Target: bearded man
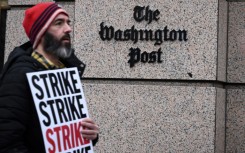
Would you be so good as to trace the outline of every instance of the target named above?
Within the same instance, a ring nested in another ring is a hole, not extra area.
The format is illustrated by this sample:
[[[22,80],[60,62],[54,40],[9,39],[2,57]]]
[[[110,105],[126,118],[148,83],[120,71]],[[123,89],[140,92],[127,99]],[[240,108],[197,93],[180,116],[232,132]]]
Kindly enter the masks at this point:
[[[30,41],[14,49],[11,53],[4,67],[0,77],[0,153],[45,153],[45,149],[37,113],[28,83],[26,73],[40,71],[64,68],[75,67],[78,69],[80,76],[82,76],[85,66],[75,55],[71,45],[71,41],[70,34],[72,30],[70,24],[69,16],[67,12],[54,2],[42,2],[26,10],[23,25],[25,31]],[[91,118],[86,118],[80,122],[85,130],[80,131],[84,138],[92,140],[94,146],[98,139],[99,127]]]

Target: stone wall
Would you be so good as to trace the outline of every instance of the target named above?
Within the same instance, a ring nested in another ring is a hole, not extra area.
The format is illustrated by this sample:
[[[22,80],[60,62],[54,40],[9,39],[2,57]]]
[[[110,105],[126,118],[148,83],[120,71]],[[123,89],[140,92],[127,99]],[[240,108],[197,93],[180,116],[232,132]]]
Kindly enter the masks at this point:
[[[90,115],[100,126],[100,140],[95,148],[95,152],[134,152],[138,153],[157,152],[188,152],[209,153],[233,152],[245,152],[244,141],[244,84],[245,76],[243,72],[244,62],[243,32],[244,26],[244,2],[228,2],[224,0],[189,0],[185,1],[181,0],[147,0],[141,1],[121,0],[103,0],[97,1],[77,0],[73,2],[60,2],[69,13],[72,21],[74,47],[79,58],[84,61],[87,65],[82,82],[89,109]],[[25,9],[42,0],[30,0],[26,1],[14,0],[9,0],[12,9],[8,11],[5,57],[5,61],[13,48],[28,40],[21,25]],[[156,40],[145,40],[126,39],[125,33],[120,37],[120,31],[127,31],[133,30],[163,30],[162,37],[167,38],[155,46]],[[147,19],[138,22],[134,15],[136,6],[147,7],[153,12],[158,10],[156,19],[151,22]],[[186,41],[177,39],[173,41],[167,40],[174,37],[178,30],[187,32]],[[103,40],[106,28],[114,27],[114,37],[110,40]],[[135,62],[130,68],[129,60]],[[99,34],[104,30],[104,35]],[[119,39],[125,38],[125,41]]]
[[[227,82],[231,83],[227,88],[227,108],[226,115],[227,113],[226,126],[226,151],[229,153],[235,152],[240,153],[245,152],[245,110],[245,85],[244,87],[245,79],[245,72],[244,68],[245,60],[245,13],[244,15],[245,7],[245,2],[229,2],[229,11],[228,42],[229,40],[228,49],[228,55],[227,78]]]

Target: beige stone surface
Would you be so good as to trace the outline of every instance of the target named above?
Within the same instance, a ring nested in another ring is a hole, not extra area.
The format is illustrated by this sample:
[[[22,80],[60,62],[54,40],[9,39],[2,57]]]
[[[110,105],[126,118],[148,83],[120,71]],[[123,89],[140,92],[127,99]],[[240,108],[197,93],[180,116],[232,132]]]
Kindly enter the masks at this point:
[[[24,10],[27,8],[11,8],[12,9],[7,12],[6,32],[5,47],[5,52],[4,59],[6,63],[6,61],[10,53],[14,48],[15,47],[20,45],[25,42],[29,40],[25,33],[24,29],[22,25],[23,20],[24,16]]]
[[[75,2],[75,47],[79,52],[79,56],[88,64],[88,68],[85,74],[86,77],[105,78],[130,78],[163,79],[179,79],[216,80],[217,63],[218,35],[217,37],[218,19],[218,0],[211,0],[207,1],[201,0],[189,1],[177,0],[173,1],[165,0],[155,0],[154,2],[150,0],[139,1],[123,0],[125,1],[115,0],[108,0],[92,1],[80,0]],[[134,24],[136,29],[153,29],[151,30],[163,29],[166,25],[170,29],[184,29],[188,31],[188,41],[184,42],[176,41],[173,42],[165,41],[159,46],[154,46],[154,42],[139,41],[136,45],[131,41],[126,41],[122,42],[113,40],[109,41],[102,41],[99,35],[100,25],[103,21],[105,25],[112,26],[116,29],[122,29],[120,30],[130,29]],[[139,47],[143,51],[149,52],[158,50],[160,47],[162,51],[162,63],[138,63],[131,69],[128,63],[129,58],[128,54],[131,47]],[[153,10],[159,9],[160,13],[160,18],[157,22],[153,22],[149,24],[145,21],[139,23],[134,20],[133,15],[133,10],[136,5],[143,6],[149,6]],[[192,73],[192,78],[187,74]]]
[[[213,87],[195,87],[173,86],[175,87],[156,85],[135,85],[131,81],[131,85],[125,84],[98,84],[95,80],[94,83],[84,83],[84,91],[90,114],[100,126],[100,140],[95,150],[97,152],[106,153],[113,153],[118,152],[122,153],[127,152],[141,153],[172,152],[184,152],[213,153],[215,149],[215,117],[216,89]]]
[[[233,2],[229,3],[229,27],[228,38],[229,43],[228,50],[228,64],[227,71],[228,75],[227,76],[227,80],[228,82],[237,83],[245,83],[245,68],[244,70],[245,64],[245,12],[245,3],[243,2]]]
[[[228,89],[227,92],[227,114],[226,133],[226,152],[229,153],[241,153],[245,152],[245,89],[244,87],[240,89]]]
[[[11,5],[34,5],[40,2],[45,2],[54,1],[52,0],[8,0],[8,4]]]

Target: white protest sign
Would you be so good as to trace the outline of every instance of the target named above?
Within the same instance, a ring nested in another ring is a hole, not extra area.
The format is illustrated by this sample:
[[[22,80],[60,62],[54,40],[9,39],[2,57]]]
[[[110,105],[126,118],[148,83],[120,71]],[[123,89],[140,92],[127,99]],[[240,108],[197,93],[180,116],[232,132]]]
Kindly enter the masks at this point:
[[[39,119],[40,124],[45,145],[46,153],[93,153],[92,142],[88,140],[83,138],[81,134],[82,127],[80,123],[83,118],[88,118],[88,111],[87,106],[84,95],[77,68],[66,68],[64,69],[52,70],[29,73],[27,75],[28,80]]]

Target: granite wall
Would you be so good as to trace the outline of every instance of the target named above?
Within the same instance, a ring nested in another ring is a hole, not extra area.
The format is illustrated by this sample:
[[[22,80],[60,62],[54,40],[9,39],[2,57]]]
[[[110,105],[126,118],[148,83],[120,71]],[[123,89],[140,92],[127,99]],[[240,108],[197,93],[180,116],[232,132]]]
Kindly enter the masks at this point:
[[[245,7],[245,2],[239,1],[241,2],[229,2],[229,11],[228,42],[229,40],[228,49],[228,55],[227,78],[227,82],[229,82],[229,86],[227,86],[227,117],[226,122],[227,120],[226,127],[226,151],[230,153],[236,152],[241,153],[245,152],[245,93],[245,71],[244,67],[245,61],[245,13],[244,15]]]
[[[124,0],[102,0],[98,1],[76,0],[72,2],[60,2],[69,13],[73,22],[73,37],[74,47],[79,58],[84,61],[87,65],[83,80],[84,90],[91,116],[100,126],[100,141],[95,148],[95,152],[134,152],[138,153],[161,152],[193,152],[204,153],[241,152],[245,151],[244,144],[244,85],[243,63],[242,44],[244,21],[244,2],[228,2],[224,0],[189,0],[185,1],[181,0],[144,0],[140,1]],[[5,56],[5,60],[14,47],[28,40],[21,25],[25,9],[43,0],[8,0],[12,8],[8,12]],[[151,40],[141,40],[135,41],[135,36],[130,39],[126,39],[128,33],[120,35],[120,31],[141,30],[163,31],[162,36],[166,38],[161,41]],[[149,6],[148,10],[156,13],[151,23],[147,17],[142,21],[137,21],[137,11],[134,18],[135,6],[145,7]],[[114,38],[106,40],[106,28],[110,29],[114,28]],[[186,32],[186,39],[179,40],[179,31]],[[239,83],[239,90],[236,85],[232,83]],[[119,40],[123,38],[127,40]]]

